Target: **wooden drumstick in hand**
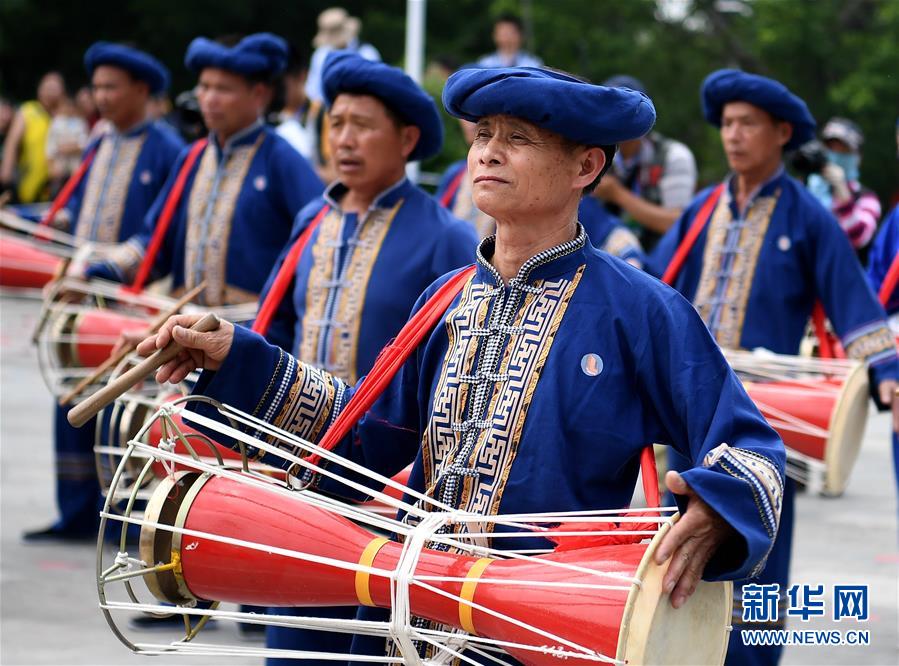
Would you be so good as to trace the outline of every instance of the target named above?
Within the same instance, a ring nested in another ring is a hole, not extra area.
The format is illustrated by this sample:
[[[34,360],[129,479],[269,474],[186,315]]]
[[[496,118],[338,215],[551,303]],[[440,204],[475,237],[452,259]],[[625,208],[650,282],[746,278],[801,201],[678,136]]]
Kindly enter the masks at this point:
[[[88,376],[83,378],[76,386],[59,401],[60,406],[66,406],[75,398],[79,396],[86,388],[94,383],[108,371],[119,363],[136,348],[136,344],[130,343],[124,343],[119,350],[113,352],[109,357]],[[154,333],[172,316],[178,313],[182,307],[194,299],[206,286],[205,280],[185,294],[169,309],[157,317],[149,326],[148,333]]]
[[[153,354],[72,409],[67,416],[69,423],[76,428],[82,426],[102,409],[129,390],[133,386],[152,374],[160,367],[173,359],[185,349],[176,342],[172,341],[167,345]],[[191,330],[198,332],[209,332],[217,329],[221,323],[215,314],[209,313],[191,326]]]

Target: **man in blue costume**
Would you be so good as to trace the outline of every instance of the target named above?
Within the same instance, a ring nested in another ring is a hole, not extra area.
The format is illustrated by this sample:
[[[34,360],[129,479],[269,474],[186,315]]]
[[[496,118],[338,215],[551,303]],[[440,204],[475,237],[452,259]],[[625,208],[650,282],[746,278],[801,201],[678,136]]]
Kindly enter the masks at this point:
[[[869,256],[868,279],[876,293],[880,293],[891,267],[899,254],[899,204],[889,214],[883,223],[872,245]],[[899,338],[899,285],[886,296],[885,308],[888,314],[892,333]],[[898,490],[899,488],[899,402],[894,391],[893,418],[893,452],[894,474]]]
[[[877,399],[889,405],[899,374],[894,342],[887,328],[884,315],[838,223],[800,183],[785,174],[781,154],[813,138],[816,125],[804,102],[775,80],[734,70],[720,70],[708,76],[701,92],[705,118],[720,129],[722,141],[733,174],[727,178],[707,224],[692,247],[673,286],[692,302],[720,346],[732,349],[764,348],[780,354],[797,354],[815,301],[820,299],[849,357],[868,362]],[[779,584],[782,603],[778,620],[783,623],[791,544],[795,485],[789,478],[786,483],[781,531],[764,572],[755,583]],[[701,192],[662,240],[651,258],[654,271],[661,275],[715,187]],[[727,662],[735,664],[776,664],[782,647],[748,647],[741,644],[742,599],[740,586],[735,589],[735,611]],[[683,469],[693,462],[682,458],[672,466]]]
[[[611,214],[599,200],[592,196],[586,196],[581,199],[578,211],[578,220],[584,227],[590,241],[595,247],[627,261],[638,268],[643,268],[645,261],[644,252],[638,239],[615,215]],[[468,221],[482,238],[495,232],[495,221],[476,207],[472,199],[472,183],[468,175],[467,159],[462,159],[450,165],[444,173],[434,197],[458,218]],[[459,120],[463,133],[469,145],[474,141],[475,124],[464,120]]]
[[[284,69],[287,59],[287,44],[282,38],[266,33],[250,35],[231,47],[200,37],[190,43],[184,64],[199,75],[197,93],[204,121],[210,132],[208,143],[187,173],[184,189],[151,271],[154,279],[171,274],[174,294],[194,287],[204,280],[208,283],[196,301],[207,306],[255,301],[289,235],[294,218],[303,207],[322,192],[322,184],[307,162],[283,139],[263,124],[261,117],[271,93],[270,80]],[[163,189],[147,215],[142,230],[114,251],[107,260],[89,267],[88,275],[130,282],[144,256],[162,210],[191,150],[187,147],[178,158]]]
[[[413,461],[408,485],[460,510],[486,514],[619,508],[630,505],[642,451],[650,442],[665,442],[692,457],[694,469],[667,477],[685,513],[659,547],[658,561],[672,560],[664,582],[675,608],[683,604],[701,576],[711,580],[745,577],[762,567],[777,531],[784,464],[783,446],[752,404],[693,308],[678,294],[628,264],[593,248],[576,216],[581,196],[595,187],[620,141],[644,135],[654,123],[655,111],[648,97],[633,91],[591,85],[558,72],[510,68],[459,71],[449,79],[443,101],[450,113],[478,124],[468,163],[476,206],[497,220],[497,233],[479,244],[475,269],[436,326],[371,409],[335,451],[388,476]],[[207,335],[185,330],[197,317],[177,316],[139,347],[146,354],[175,337],[188,350],[158,372],[157,380],[177,380],[199,365],[206,367],[196,391],[258,414],[306,438],[317,440],[356,390],[333,376],[302,363],[244,329],[227,324]],[[353,652],[384,655],[384,640],[355,636]],[[415,310],[452,276],[444,276],[425,291]],[[385,611],[365,607],[359,617],[382,618]],[[339,493],[342,489],[315,479],[317,487]]]
[[[266,338],[304,361],[352,385],[369,371],[381,349],[399,332],[419,295],[440,276],[469,262],[478,240],[469,225],[451,215],[405,177],[406,161],[426,159],[441,150],[443,131],[440,116],[432,98],[399,69],[344,51],[330,53],[324,65],[323,86],[328,116],[329,139],[338,180],[302,210],[295,221],[292,238],[275,267],[261,299],[263,303],[281,270],[297,238],[315,220],[318,224],[297,260],[290,286],[266,333]],[[348,652],[352,636],[347,634],[313,632],[279,627],[267,627],[268,648]],[[353,618],[356,607],[325,609],[278,609],[277,613]],[[269,665],[294,663],[289,659],[269,659]]]
[[[83,61],[92,81],[93,93],[101,116],[110,122],[112,129],[88,146],[84,156],[91,162],[72,195],[52,222],[56,226],[70,229],[78,238],[90,242],[111,243],[125,240],[138,231],[145,215],[160,191],[183,143],[174,133],[148,119],[146,110],[149,97],[165,91],[169,83],[169,71],[151,55],[131,47],[98,41],[87,50]],[[93,428],[75,429],[66,422],[68,408],[56,407],[55,435],[57,503],[60,517],[50,528],[25,533],[25,540],[61,539],[92,539],[96,537],[100,496],[93,450]]]
[[[368,371],[380,350],[402,327],[413,304],[425,287],[445,273],[469,262],[478,239],[468,225],[454,218],[405,177],[406,162],[424,159],[440,151],[444,131],[432,98],[399,69],[345,51],[331,53],[325,63],[323,86],[329,121],[329,139],[338,179],[300,212],[295,222],[292,237],[268,282],[267,292],[290,247],[305,228],[325,211],[299,259],[289,298],[284,298],[267,336],[268,340],[352,384]]]

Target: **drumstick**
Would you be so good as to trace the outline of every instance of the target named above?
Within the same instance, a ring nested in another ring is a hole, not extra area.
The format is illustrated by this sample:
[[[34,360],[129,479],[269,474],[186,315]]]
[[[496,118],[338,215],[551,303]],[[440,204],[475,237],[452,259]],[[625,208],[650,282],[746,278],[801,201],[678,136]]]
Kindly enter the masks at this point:
[[[77,385],[59,401],[60,407],[68,404],[76,397],[82,393],[84,389],[98,380],[103,374],[123,360],[137,345],[127,341],[118,352],[112,354],[88,376],[79,381]],[[151,322],[147,335],[155,333],[170,317],[178,313],[182,307],[191,301],[206,287],[206,281],[205,280],[183,295],[174,305]]]
[[[56,229],[51,227],[43,226],[17,215],[11,211],[0,207],[0,226],[24,233],[34,238],[40,237],[45,240],[51,240],[56,243],[72,248],[76,248],[83,244],[81,240],[71,234]]]
[[[180,352],[184,351],[184,347],[172,340],[169,344],[141,362],[72,409],[66,417],[72,426],[77,428],[82,426],[102,409],[166,363],[174,359]],[[217,329],[221,323],[219,319],[214,313],[208,313],[190,328],[197,332],[209,332]]]

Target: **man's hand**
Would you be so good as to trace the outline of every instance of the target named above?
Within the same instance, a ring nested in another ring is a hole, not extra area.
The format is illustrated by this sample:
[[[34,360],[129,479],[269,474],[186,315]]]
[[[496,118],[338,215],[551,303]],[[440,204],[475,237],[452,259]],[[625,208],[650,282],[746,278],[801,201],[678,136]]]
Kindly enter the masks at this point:
[[[897,391],[899,391],[899,383],[895,380],[884,380],[878,385],[879,395],[881,403],[892,407],[892,423],[893,431],[899,433],[899,397],[897,397]]]
[[[617,203],[620,191],[624,188],[620,180],[614,175],[610,173],[605,173],[594,191],[595,196],[608,203]]]
[[[692,490],[680,474],[670,470],[665,477],[668,489],[675,494],[688,497],[687,509],[670,531],[664,536],[655,554],[655,562],[660,565],[671,557],[672,561],[663,581],[663,590],[669,594],[673,608],[680,608],[695,590],[706,565],[721,544],[734,533],[733,528]]]
[[[143,356],[148,356],[167,345],[173,340],[185,348],[176,358],[159,368],[156,375],[156,380],[161,383],[169,382],[175,384],[181,382],[189,373],[198,368],[218,370],[230,351],[234,335],[234,325],[222,319],[217,330],[206,333],[200,333],[188,329],[203,318],[204,314],[181,314],[170,317],[155,335],[149,336],[138,345],[136,351]]]

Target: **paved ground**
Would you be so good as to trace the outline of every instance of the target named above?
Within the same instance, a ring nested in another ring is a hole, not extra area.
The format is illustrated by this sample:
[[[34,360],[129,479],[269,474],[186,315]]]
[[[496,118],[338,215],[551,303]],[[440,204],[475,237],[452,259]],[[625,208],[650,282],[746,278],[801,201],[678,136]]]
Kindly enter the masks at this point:
[[[52,403],[39,377],[34,352],[28,342],[38,310],[36,302],[1,297],[0,304],[0,526],[0,662],[4,664],[257,664],[260,660],[183,659],[149,658],[132,655],[113,636],[97,607],[95,576],[95,547],[91,545],[60,547],[22,545],[20,537],[22,530],[47,523],[53,518],[52,455],[50,441]],[[848,620],[838,625],[829,621],[791,624],[791,628],[868,628],[872,637],[870,647],[795,647],[787,649],[784,664],[899,664],[899,594],[895,496],[892,483],[887,419],[883,415],[871,418],[863,452],[846,495],[836,501],[801,495],[799,502],[799,524],[796,536],[793,581],[826,586],[861,583],[870,585],[871,618],[864,626]],[[237,643],[234,627],[220,627],[215,634]]]

